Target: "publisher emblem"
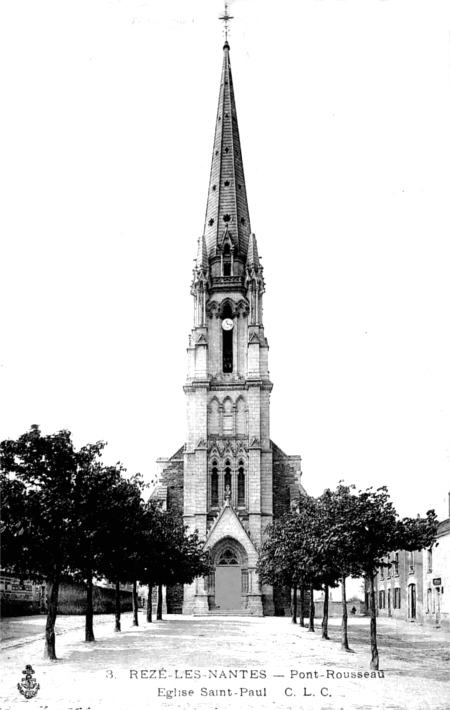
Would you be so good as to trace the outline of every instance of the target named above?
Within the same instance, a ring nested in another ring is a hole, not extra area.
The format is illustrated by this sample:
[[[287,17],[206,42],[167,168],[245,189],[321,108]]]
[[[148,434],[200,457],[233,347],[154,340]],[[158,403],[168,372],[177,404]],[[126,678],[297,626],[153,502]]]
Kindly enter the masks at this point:
[[[34,698],[41,687],[33,677],[35,672],[31,665],[26,665],[25,670],[21,671],[25,676],[17,686],[19,692],[27,699]]]

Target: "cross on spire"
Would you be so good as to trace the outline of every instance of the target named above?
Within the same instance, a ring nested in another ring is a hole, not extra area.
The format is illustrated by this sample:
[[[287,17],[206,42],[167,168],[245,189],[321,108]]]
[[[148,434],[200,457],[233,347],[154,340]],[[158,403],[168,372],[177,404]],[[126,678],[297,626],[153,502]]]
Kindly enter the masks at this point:
[[[224,13],[219,19],[223,21],[224,25],[225,43],[228,43],[228,31],[229,29],[228,24],[230,20],[234,19],[232,16],[228,15],[228,6],[226,3]]]

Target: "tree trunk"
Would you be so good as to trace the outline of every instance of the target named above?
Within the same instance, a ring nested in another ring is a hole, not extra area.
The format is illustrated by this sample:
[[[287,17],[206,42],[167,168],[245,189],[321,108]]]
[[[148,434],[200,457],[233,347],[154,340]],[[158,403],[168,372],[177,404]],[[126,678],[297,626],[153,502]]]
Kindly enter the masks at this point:
[[[150,623],[152,622],[152,602],[153,584],[149,582],[148,586],[148,590],[147,609],[147,622]]]
[[[158,584],[158,602],[156,606],[156,621],[162,621],[162,584]]]
[[[345,575],[342,579],[342,615],[341,638],[341,648],[347,651],[349,650],[348,639],[348,614],[347,610],[346,589],[346,579]]]
[[[59,589],[60,575],[59,570],[56,570],[51,581],[51,592],[48,607],[45,636],[44,659],[55,661],[57,661],[55,643],[55,626],[57,614],[57,609]]]
[[[376,616],[375,593],[374,576],[372,572],[370,576],[370,596],[371,612],[370,627],[371,649],[371,653],[370,670],[379,670],[379,658],[377,646],[376,629]]]
[[[303,584],[301,584],[299,590],[300,594],[299,605],[299,622],[301,627],[304,627],[304,588]]]
[[[297,585],[294,585],[292,589],[292,603],[291,610],[292,612],[291,621],[294,624],[298,623],[297,622]]]
[[[138,618],[138,600],[137,587],[137,583],[135,580],[133,583],[132,601],[133,615],[133,621],[132,625],[134,626],[138,626],[139,625]]]
[[[85,618],[85,642],[94,642],[95,640],[93,626],[93,582],[92,573],[89,573],[87,579],[86,609]]]
[[[325,590],[324,588],[325,593],[324,598],[323,612],[322,629],[322,638],[327,640],[329,639],[328,632],[328,627],[329,605],[329,586],[325,584]]]
[[[157,604],[157,620],[162,620],[162,612],[163,590],[163,585],[159,583],[158,587]]]
[[[120,584],[119,580],[116,580],[115,597],[115,625],[114,632],[121,632],[121,607],[120,588]]]
[[[308,632],[315,632],[314,621],[315,614],[314,595],[314,588],[312,584],[310,586],[310,608],[309,621]]]

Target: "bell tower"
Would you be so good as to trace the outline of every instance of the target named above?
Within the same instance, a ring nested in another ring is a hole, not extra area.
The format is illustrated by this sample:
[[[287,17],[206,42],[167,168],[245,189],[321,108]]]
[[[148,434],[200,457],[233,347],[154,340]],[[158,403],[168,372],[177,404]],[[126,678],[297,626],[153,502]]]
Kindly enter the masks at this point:
[[[187,431],[185,442],[171,457],[158,459],[158,482],[152,494],[163,506],[182,518],[190,530],[197,530],[211,558],[211,574],[188,585],[176,585],[167,588],[167,613],[282,615],[290,612],[290,590],[261,585],[256,570],[259,553],[267,526],[286,512],[305,492],[301,482],[301,456],[288,456],[270,438],[270,396],[272,388],[268,367],[268,343],[265,335],[263,317],[264,278],[256,238],[251,229],[227,34],[228,13],[225,7],[225,41],[204,227],[198,242],[192,279],[193,319],[187,351],[188,363],[185,385]]]
[[[260,587],[255,568],[265,528],[271,523],[273,514],[273,457],[270,436],[270,395],[272,388],[268,368],[268,343],[264,333],[263,314],[264,277],[255,236],[251,230],[230,60],[230,47],[226,39],[223,49],[223,61],[204,229],[199,239],[191,289],[193,300],[193,327],[189,337],[187,381],[184,387],[187,409],[187,434],[184,455],[184,486],[183,495],[184,519],[189,528],[198,530],[211,554],[215,570],[208,580],[199,580],[185,587],[183,609],[185,613],[199,613],[214,610],[237,609],[255,614],[271,613],[271,592]]]

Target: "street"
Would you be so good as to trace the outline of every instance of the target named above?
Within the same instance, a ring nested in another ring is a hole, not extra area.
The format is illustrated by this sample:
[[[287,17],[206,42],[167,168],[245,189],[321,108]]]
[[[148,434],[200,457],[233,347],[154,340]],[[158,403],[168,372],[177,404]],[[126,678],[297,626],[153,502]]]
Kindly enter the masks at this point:
[[[42,661],[45,616],[1,620],[2,654],[1,710],[10,710],[27,704],[40,710],[82,710],[144,708],[299,708],[361,710],[371,708],[448,710],[450,706],[449,651],[450,633],[386,619],[378,619],[380,672],[370,673],[369,618],[349,619],[350,654],[340,650],[340,619],[330,619],[330,641],[322,641],[319,621],[314,634],[284,618],[200,618],[171,616],[148,625],[141,611],[138,627],[133,627],[131,614],[122,615],[122,632],[114,633],[114,616],[100,616],[94,618],[95,644],[84,643],[84,617],[58,616],[56,644],[58,662]],[[27,663],[32,666],[39,690],[35,698],[26,701],[17,688]]]

